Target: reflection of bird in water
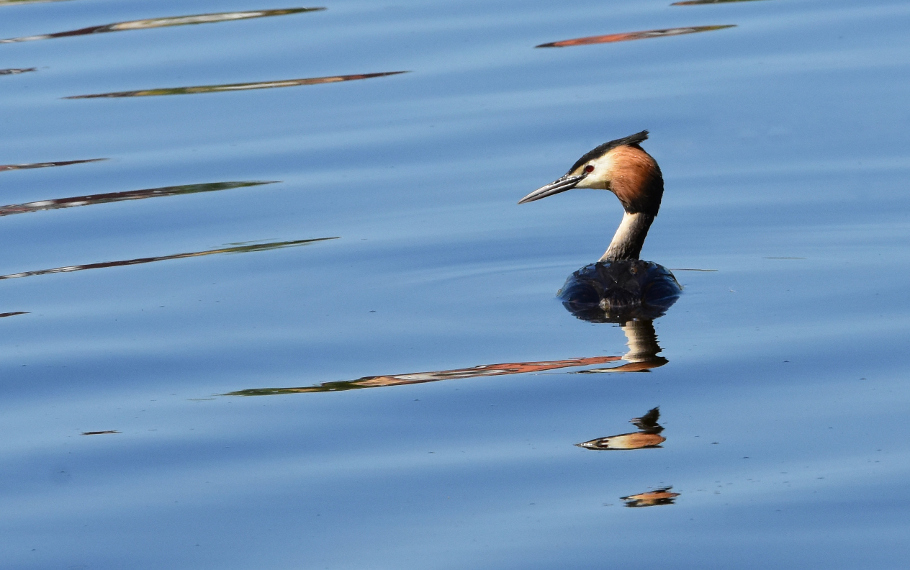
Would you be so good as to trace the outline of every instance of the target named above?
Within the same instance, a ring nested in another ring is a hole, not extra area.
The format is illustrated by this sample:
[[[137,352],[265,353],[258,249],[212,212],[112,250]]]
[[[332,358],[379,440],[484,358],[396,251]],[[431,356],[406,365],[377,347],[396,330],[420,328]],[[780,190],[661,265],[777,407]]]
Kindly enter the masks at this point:
[[[626,336],[629,350],[621,359],[627,362],[621,365],[603,368],[590,368],[578,371],[578,374],[634,372],[645,372],[664,365],[669,361],[662,356],[657,356],[662,350],[658,343],[652,319],[643,319],[641,320],[630,320],[622,324],[621,327]]]
[[[637,432],[620,434],[603,437],[577,444],[577,446],[593,450],[628,450],[659,447],[661,443],[665,442],[666,438],[660,435],[664,429],[658,422],[660,414],[659,408],[655,407],[641,417],[630,420],[640,430]]]
[[[668,486],[647,492],[620,498],[626,502],[626,507],[647,507],[674,504],[675,499],[679,496],[679,493],[671,492],[672,486]]]
[[[605,253],[598,262],[583,267],[570,276],[559,294],[566,307],[580,319],[602,322],[624,322],[634,318],[653,319],[663,314],[678,298],[682,289],[670,271],[659,264],[639,260],[639,255],[650,227],[659,210],[663,192],[663,179],[658,163],[638,145],[648,138],[648,131],[642,132],[602,144],[581,157],[564,176],[524,197],[519,204],[536,200],[575,188],[609,190],[617,196],[625,211],[622,221]]]

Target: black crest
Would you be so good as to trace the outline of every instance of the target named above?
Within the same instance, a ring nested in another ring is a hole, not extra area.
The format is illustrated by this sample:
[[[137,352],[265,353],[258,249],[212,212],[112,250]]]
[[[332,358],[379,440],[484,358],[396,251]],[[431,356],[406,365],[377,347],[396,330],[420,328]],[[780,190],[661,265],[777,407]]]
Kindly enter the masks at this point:
[[[604,143],[586,153],[570,168],[568,172],[572,172],[579,167],[591,160],[603,155],[610,150],[622,146],[632,146],[640,148],[639,144],[648,138],[648,131],[644,130],[638,133]]]

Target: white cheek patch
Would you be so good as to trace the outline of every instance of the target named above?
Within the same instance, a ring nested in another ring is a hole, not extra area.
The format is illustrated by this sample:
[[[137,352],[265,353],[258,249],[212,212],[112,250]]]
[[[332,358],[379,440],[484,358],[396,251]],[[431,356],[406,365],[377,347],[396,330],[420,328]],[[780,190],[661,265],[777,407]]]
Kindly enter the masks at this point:
[[[608,154],[588,162],[587,165],[593,165],[594,169],[582,180],[578,183],[577,188],[585,188],[605,190],[608,189],[614,164],[613,158],[609,152]],[[580,172],[584,172],[584,167],[581,167]]]

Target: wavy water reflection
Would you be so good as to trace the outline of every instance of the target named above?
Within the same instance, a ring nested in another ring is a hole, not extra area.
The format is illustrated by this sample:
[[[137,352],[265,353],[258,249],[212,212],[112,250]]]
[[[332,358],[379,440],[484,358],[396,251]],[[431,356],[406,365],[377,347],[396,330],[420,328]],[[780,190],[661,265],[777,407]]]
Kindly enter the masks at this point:
[[[110,98],[193,94],[229,91],[237,91],[321,84],[358,80],[401,74],[408,71],[395,71],[350,75],[321,77],[259,82],[167,88],[83,95],[64,97],[68,99]]]
[[[12,312],[0,313],[0,318],[9,317],[18,315],[29,314],[29,312],[23,311],[14,311],[16,312]]]
[[[70,1],[68,0],[0,0],[0,7],[7,5],[29,4],[34,3],[44,3],[55,2]]]
[[[327,382],[316,386],[281,388],[265,388],[247,389],[221,394],[225,396],[255,396],[320,392],[331,392],[367,388],[383,387],[416,384],[446,380],[496,376],[546,371],[570,367],[586,366],[621,360],[619,356],[605,356],[601,357],[577,358],[554,361],[542,361],[493,364],[450,370],[363,377],[355,380]]]
[[[675,2],[670,5],[675,6],[694,5],[709,4],[728,3],[739,2],[758,1],[756,0],[684,0],[686,1]]]
[[[627,339],[629,351],[621,358],[628,363],[616,367],[588,369],[577,372],[589,374],[594,373],[641,372],[646,372],[653,368],[662,366],[668,363],[667,359],[658,355],[662,350],[659,344],[652,320],[632,320],[620,325]]]
[[[217,13],[135,20],[88,27],[75,30],[53,33],[4,39],[0,39],[0,43],[14,43],[113,32],[199,24],[212,23],[285,15],[325,10],[324,6],[323,7],[297,8]]]
[[[639,428],[638,432],[620,434],[597,438],[592,440],[576,444],[577,446],[593,450],[629,450],[659,447],[666,439],[659,434],[665,429],[657,423],[660,414],[659,407],[655,407],[639,418],[634,418],[629,421]]]
[[[535,47],[539,48],[558,47],[566,47],[580,45],[586,45],[627,41],[653,38],[674,36],[694,33],[718,30],[735,27],[735,25],[714,25],[710,26],[698,26],[651,30],[586,37],[541,44]]]
[[[569,372],[579,374],[600,373],[645,372],[664,365],[669,361],[657,354],[662,350],[658,343],[652,321],[630,321],[621,326],[627,338],[629,350],[624,356],[604,356],[547,361],[516,362],[482,365],[466,368],[447,370],[363,377],[355,380],[326,382],[315,386],[247,389],[221,394],[225,396],[256,396],[339,391],[416,384],[446,380],[540,372],[575,367],[585,367],[625,361],[625,363],[610,367],[587,368]]]
[[[642,493],[619,498],[627,502],[624,506],[633,508],[642,507],[648,507],[674,504],[675,498],[681,494],[671,492],[672,486],[669,486]]]
[[[317,242],[336,239],[337,237],[319,238],[237,246],[194,252],[184,253],[153,257],[140,258],[61,267],[10,274],[0,276],[0,280],[11,279],[57,273],[66,273],[92,269],[136,265],[161,261],[179,259],[225,253],[244,253],[269,250],[306,245]]]
[[[88,163],[109,160],[106,158],[96,158],[94,159],[89,159],[65,161],[36,163],[18,164],[0,165],[0,172],[11,170],[20,170],[40,168],[64,166],[76,164]]]
[[[279,181],[237,181],[226,182],[195,184],[139,190],[52,199],[4,206],[0,206],[0,216],[5,216],[40,211],[92,205],[131,200],[209,192],[277,183]]]
[[[30,72],[33,72],[37,70],[37,68],[33,67],[31,68],[14,68],[0,69],[0,75],[13,75]]]

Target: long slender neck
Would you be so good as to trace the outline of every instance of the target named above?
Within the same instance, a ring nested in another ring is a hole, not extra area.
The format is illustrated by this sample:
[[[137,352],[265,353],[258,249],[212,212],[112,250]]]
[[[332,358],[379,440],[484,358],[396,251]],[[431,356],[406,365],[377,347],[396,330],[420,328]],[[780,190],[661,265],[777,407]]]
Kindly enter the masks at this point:
[[[635,213],[625,212],[622,220],[608,248],[599,261],[612,261],[638,259],[649,229],[654,219],[654,215],[641,212]]]

